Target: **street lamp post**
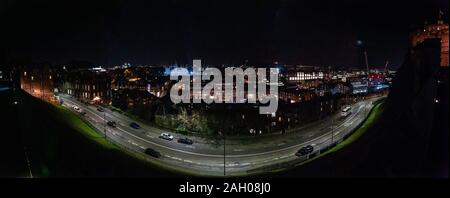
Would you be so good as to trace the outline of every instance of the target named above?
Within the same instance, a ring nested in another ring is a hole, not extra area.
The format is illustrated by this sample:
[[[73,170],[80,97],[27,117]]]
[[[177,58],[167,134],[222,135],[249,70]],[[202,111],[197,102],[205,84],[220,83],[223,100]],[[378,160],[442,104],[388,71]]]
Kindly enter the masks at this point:
[[[334,125],[333,121],[334,121],[333,117],[333,113],[331,113],[331,145],[333,145],[334,141],[334,128],[333,123]],[[333,101],[332,99],[331,106],[331,112],[333,109]]]
[[[104,115],[104,133],[105,139],[107,139],[106,130],[106,123],[107,125],[106,117],[106,113],[104,112],[103,111]]]
[[[332,115],[331,120],[331,139],[332,137],[331,142],[332,146],[334,142],[334,133],[333,120],[334,120]]]
[[[224,167],[223,171],[224,177],[226,174],[226,141],[225,132],[223,135],[224,148],[224,152],[223,154],[224,156],[223,161],[224,165],[223,169]]]
[[[224,147],[223,154],[223,174],[225,177],[226,173],[226,137],[225,122],[225,118],[223,115],[222,120],[222,127],[223,143],[223,149]],[[226,107],[224,104],[223,107],[224,112],[226,111]]]
[[[41,83],[40,81],[41,85],[40,89],[41,95],[41,99],[43,100],[44,99],[44,95],[42,94],[44,94],[43,85],[43,75],[44,77],[43,72],[41,72],[41,78],[40,79]]]
[[[32,85],[34,77],[32,75],[30,78],[30,94],[33,95],[33,90]]]

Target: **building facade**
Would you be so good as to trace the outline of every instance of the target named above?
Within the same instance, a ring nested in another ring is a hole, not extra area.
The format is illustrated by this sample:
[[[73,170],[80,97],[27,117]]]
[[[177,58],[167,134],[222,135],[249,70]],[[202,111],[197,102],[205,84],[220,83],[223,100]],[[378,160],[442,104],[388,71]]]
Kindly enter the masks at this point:
[[[109,75],[106,70],[98,69],[82,69],[84,70],[73,71],[66,74],[59,88],[59,90],[63,93],[71,95],[79,99],[80,101],[92,104],[109,104],[111,100],[111,79]]]
[[[47,66],[34,66],[32,67],[24,67],[21,69],[20,80],[20,85],[21,89],[34,96],[50,102],[55,100],[54,94],[55,90],[55,78],[54,71],[51,67]]]
[[[449,27],[448,23],[443,22],[442,16],[442,14],[437,22],[438,23],[427,25],[422,29],[418,30],[412,34],[411,39],[411,43],[412,47],[414,47],[419,44],[425,41],[425,40],[437,38],[441,40],[441,54],[440,56],[441,60],[440,62],[440,66],[447,67],[449,66]]]

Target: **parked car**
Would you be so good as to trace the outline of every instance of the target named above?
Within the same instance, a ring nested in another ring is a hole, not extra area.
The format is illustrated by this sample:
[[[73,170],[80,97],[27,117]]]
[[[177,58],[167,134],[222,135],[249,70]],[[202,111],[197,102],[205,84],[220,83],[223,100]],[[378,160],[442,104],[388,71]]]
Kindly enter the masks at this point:
[[[190,139],[186,137],[184,138],[177,139],[179,140],[176,142],[186,144],[190,145],[193,144],[193,140]]]
[[[108,121],[107,124],[109,126],[115,128],[116,126],[116,122],[112,121]]]
[[[298,150],[296,154],[294,155],[298,156],[302,156],[307,155],[313,152],[314,148],[313,146],[309,145],[307,146],[305,146]]]
[[[85,113],[84,111],[79,113],[83,116],[87,115],[86,114],[86,112]]]
[[[146,148],[148,149],[145,149],[144,153],[150,156],[157,158],[161,157],[161,154],[157,151],[151,148]]]
[[[130,127],[136,129],[140,129],[141,128],[140,125],[136,124],[138,123],[133,122],[129,124]]]
[[[173,135],[171,135],[168,133],[160,133],[162,134],[158,137],[160,138],[171,141],[172,140],[174,139]]]

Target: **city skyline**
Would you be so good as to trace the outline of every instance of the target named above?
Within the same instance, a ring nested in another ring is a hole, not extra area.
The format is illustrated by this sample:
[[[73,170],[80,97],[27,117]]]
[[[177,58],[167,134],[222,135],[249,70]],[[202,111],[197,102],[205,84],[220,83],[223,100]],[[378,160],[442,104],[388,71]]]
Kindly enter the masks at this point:
[[[292,196],[342,195],[391,194],[396,190],[405,198],[405,192],[437,193],[448,190],[449,166],[449,15],[449,0],[394,1],[390,0],[191,0],[0,0],[0,93],[1,143],[0,178],[10,178],[5,189],[17,193],[53,192],[60,196],[71,192],[86,194],[96,193],[156,196],[220,197],[225,196],[281,196],[280,192]],[[126,177],[127,182],[113,180]],[[403,177],[414,180],[399,182]],[[19,185],[17,190],[7,185]],[[363,182],[356,178],[375,181]]]

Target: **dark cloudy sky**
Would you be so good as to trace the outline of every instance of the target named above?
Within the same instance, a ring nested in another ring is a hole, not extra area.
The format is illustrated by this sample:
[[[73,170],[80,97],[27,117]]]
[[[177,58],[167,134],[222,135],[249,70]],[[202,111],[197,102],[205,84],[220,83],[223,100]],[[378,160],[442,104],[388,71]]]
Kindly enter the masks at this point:
[[[312,1],[288,0],[242,0],[238,1],[218,0],[189,1],[185,0],[132,1],[110,0],[106,1],[18,0],[0,0],[1,44],[0,58],[3,63],[24,60],[35,62],[67,63],[72,60],[85,60],[97,65],[119,65],[126,61],[135,64],[157,64],[188,63],[194,58],[201,58],[206,64],[239,64],[247,59],[252,63],[269,63],[275,61],[288,64],[298,64],[344,66],[359,66],[358,57],[361,53],[356,42],[361,41],[368,52],[370,64],[380,66],[388,59],[393,66],[399,66],[407,48],[409,31],[426,21],[436,21],[440,7],[448,19],[448,0],[389,1],[385,0],[349,0],[333,1],[316,0]]]

